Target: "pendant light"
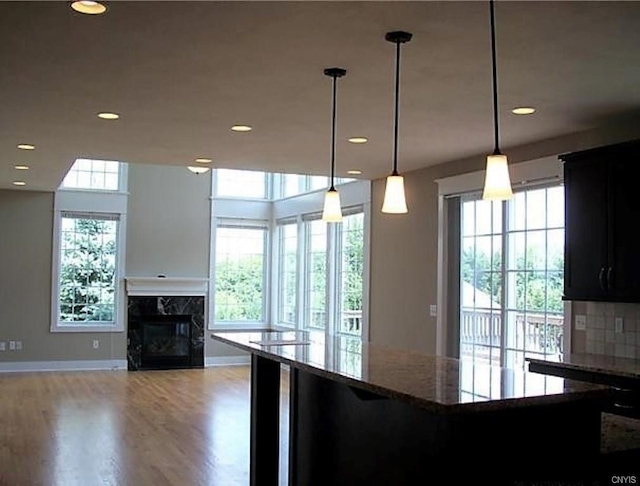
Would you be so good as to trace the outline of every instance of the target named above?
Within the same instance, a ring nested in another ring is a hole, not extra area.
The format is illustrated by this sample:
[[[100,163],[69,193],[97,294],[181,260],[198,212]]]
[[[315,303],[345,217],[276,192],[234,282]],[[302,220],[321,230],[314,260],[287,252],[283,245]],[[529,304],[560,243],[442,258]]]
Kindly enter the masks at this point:
[[[336,135],[336,120],[337,78],[344,76],[347,73],[345,69],[335,67],[325,69],[323,73],[333,79],[332,114],[331,152],[330,186],[325,196],[322,220],[326,222],[342,222],[342,214],[339,194],[334,185],[335,167]]]
[[[404,186],[404,180],[403,176],[399,175],[397,170],[398,148],[399,105],[399,87],[400,65],[400,45],[411,40],[413,34],[403,31],[393,31],[386,34],[385,39],[396,44],[395,86],[395,105],[394,138],[393,171],[387,178],[384,199],[382,209],[382,213],[387,213],[400,214],[408,212],[405,195]]]
[[[483,200],[506,200],[513,196],[509,174],[507,156],[501,153],[499,146],[498,100],[497,75],[495,20],[494,7],[494,0],[490,0],[491,39],[492,55],[493,102],[494,126],[494,150],[492,154],[487,156],[487,161],[483,194]]]

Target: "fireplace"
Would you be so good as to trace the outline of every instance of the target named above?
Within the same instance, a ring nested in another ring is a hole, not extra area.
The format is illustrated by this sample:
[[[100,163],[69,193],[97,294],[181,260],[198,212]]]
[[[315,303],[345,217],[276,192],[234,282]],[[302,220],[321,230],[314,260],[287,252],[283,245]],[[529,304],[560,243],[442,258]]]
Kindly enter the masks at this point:
[[[161,369],[188,368],[192,367],[192,352],[191,345],[192,323],[190,315],[140,316],[141,346],[140,369]]]
[[[207,280],[202,279],[157,278],[127,278],[127,357],[129,371],[142,370],[192,368],[204,368],[205,297]]]

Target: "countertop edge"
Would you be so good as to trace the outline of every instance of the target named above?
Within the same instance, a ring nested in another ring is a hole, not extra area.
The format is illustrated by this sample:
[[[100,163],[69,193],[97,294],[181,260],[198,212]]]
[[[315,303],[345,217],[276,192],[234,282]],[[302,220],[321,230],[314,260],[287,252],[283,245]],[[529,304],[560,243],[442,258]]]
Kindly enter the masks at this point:
[[[266,349],[261,349],[243,344],[212,333],[211,338],[253,354],[276,361],[289,366],[324,377],[328,377],[343,384],[386,397],[400,400],[406,403],[412,404],[431,412],[442,414],[457,414],[471,412],[487,412],[508,410],[537,405],[547,405],[572,402],[578,400],[601,401],[608,395],[609,391],[606,387],[540,396],[523,397],[484,401],[453,404],[445,404],[423,399],[337,373],[318,368],[268,352]]]
[[[640,374],[635,373],[619,369],[609,368],[594,364],[580,363],[576,363],[561,361],[552,361],[539,358],[535,358],[527,357],[526,361],[552,368],[568,369],[573,370],[582,371],[615,377],[622,377],[640,381]]]

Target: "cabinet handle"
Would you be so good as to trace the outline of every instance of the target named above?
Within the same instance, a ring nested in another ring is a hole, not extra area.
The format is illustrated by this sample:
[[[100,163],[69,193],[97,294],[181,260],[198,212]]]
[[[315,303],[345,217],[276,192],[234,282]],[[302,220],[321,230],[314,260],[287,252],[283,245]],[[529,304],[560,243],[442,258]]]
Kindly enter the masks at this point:
[[[611,275],[612,277],[612,267],[608,267],[607,276],[607,288],[610,289],[612,288]]]
[[[604,265],[603,267],[601,267],[598,278],[601,289],[604,290],[605,288],[604,281],[603,281],[605,269]]]

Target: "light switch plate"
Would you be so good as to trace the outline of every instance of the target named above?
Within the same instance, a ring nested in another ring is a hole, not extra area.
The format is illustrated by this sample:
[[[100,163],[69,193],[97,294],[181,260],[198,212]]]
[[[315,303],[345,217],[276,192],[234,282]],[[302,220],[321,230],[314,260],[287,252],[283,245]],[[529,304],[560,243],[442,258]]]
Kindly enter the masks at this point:
[[[586,330],[586,315],[576,315],[575,318],[575,329],[578,330],[582,330],[582,331]]]
[[[16,350],[20,351],[21,349],[22,351],[22,341],[16,341]]]
[[[437,317],[437,305],[433,304],[431,305],[430,306],[430,316],[433,317]]]
[[[616,317],[614,323],[615,321],[615,333],[622,333],[623,331],[623,318],[621,317]]]
[[[6,351],[6,344],[3,340],[1,343],[0,341],[0,352],[2,352]]]

